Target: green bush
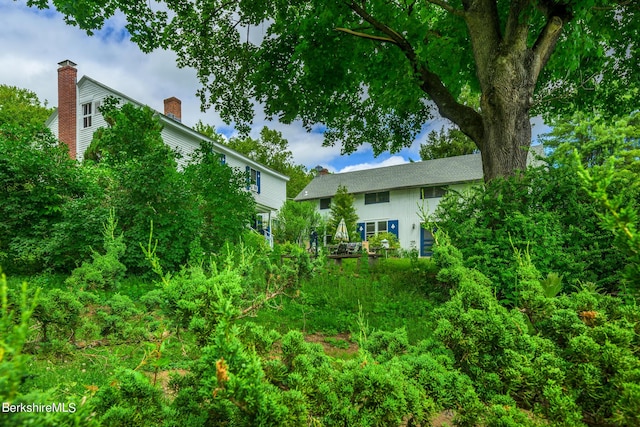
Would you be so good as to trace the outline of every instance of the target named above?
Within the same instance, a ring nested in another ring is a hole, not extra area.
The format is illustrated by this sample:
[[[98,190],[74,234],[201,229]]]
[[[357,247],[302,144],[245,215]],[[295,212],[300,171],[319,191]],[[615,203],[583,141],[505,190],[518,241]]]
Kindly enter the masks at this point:
[[[63,206],[70,200],[83,197],[83,183],[74,160],[70,159],[67,150],[59,144],[50,131],[42,126],[19,126],[3,123],[0,128],[0,208],[0,261],[9,272],[36,273],[50,266],[49,252],[53,249],[51,232],[57,222],[62,220]]]
[[[74,269],[71,276],[66,280],[66,284],[76,289],[80,289],[85,288],[94,290],[98,289],[103,290],[110,290],[117,289],[119,282],[123,279],[126,269],[125,265],[120,262],[120,258],[125,254],[126,246],[123,241],[123,234],[116,237],[115,232],[118,223],[112,210],[107,222],[104,226],[103,237],[103,246],[105,250],[105,254],[101,254],[93,250],[92,258],[92,262],[83,262],[81,267]]]
[[[48,291],[41,292],[41,298],[33,313],[32,318],[40,323],[42,334],[42,340],[46,342],[51,338],[55,338],[74,341],[76,332],[80,326],[82,321],[81,315],[83,310],[83,305],[72,291],[67,291],[59,289],[52,289]]]
[[[439,239],[443,246],[436,247],[436,260],[442,261],[439,278],[452,281],[451,299],[435,311],[437,326],[434,334],[453,354],[456,368],[471,378],[483,402],[496,403],[508,396],[521,408],[530,410],[555,423],[572,426],[588,424],[603,425],[614,422],[631,426],[638,421],[629,406],[635,408],[637,396],[631,384],[637,382],[640,371],[640,358],[636,355],[639,348],[635,321],[640,314],[636,305],[629,306],[620,298],[598,293],[593,286],[584,285],[578,292],[557,296],[546,295],[538,272],[527,253],[516,252],[517,294],[516,307],[510,310],[499,304],[486,280],[480,280],[477,274],[462,266],[445,239]]]
[[[528,251],[534,264],[544,276],[553,273],[563,274],[566,290],[580,282],[593,282],[612,292],[619,290],[620,272],[616,267],[625,261],[622,253],[613,245],[610,236],[600,227],[597,217],[593,215],[593,205],[591,200],[581,192],[578,177],[564,161],[550,156],[542,167],[532,168],[512,178],[494,180],[488,184],[475,187],[462,194],[449,191],[441,201],[436,212],[438,227],[446,231],[453,243],[463,255],[464,265],[477,270],[490,278],[501,300],[508,304],[514,304],[516,299],[517,265],[514,249]]]
[[[159,389],[152,386],[144,375],[139,372],[121,368],[117,370],[109,385],[99,389],[91,400],[101,425],[106,427],[111,426],[162,426],[169,413],[166,405]]]

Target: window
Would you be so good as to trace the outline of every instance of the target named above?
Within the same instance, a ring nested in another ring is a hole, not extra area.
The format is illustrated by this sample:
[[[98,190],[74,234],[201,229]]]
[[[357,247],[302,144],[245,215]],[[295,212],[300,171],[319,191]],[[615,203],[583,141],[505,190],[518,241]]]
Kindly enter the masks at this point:
[[[92,126],[92,103],[90,102],[82,104],[83,126],[83,128],[87,128]]]
[[[425,187],[421,188],[420,193],[420,198],[422,199],[433,198],[437,198],[441,197],[445,194],[447,189],[445,187],[435,186],[433,187]]]
[[[249,190],[260,194],[261,188],[261,183],[260,172],[254,169],[249,166],[246,166],[247,182],[247,190]]]
[[[320,209],[330,209],[331,203],[331,198],[322,198],[324,199],[320,199]]]
[[[365,205],[370,204],[382,203],[386,203],[389,202],[389,191],[385,191],[387,192],[366,193],[365,196]]]
[[[365,240],[369,240],[371,236],[372,237],[379,233],[383,233],[388,231],[388,221],[375,221],[373,222],[369,222],[365,223]]]

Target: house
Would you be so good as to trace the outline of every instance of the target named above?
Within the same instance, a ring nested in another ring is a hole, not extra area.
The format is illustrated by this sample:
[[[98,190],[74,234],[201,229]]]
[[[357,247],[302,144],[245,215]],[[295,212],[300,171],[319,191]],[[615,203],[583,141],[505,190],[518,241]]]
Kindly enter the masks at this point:
[[[357,229],[363,241],[381,232],[395,233],[403,249],[418,249],[421,256],[430,256],[433,243],[433,236],[430,230],[423,228],[424,216],[433,214],[441,198],[448,189],[460,191],[483,182],[482,164],[480,154],[466,155],[336,174],[330,174],[325,170],[317,175],[296,197],[295,201],[310,201],[316,203],[318,211],[326,217],[330,214],[331,200],[340,185],[345,186],[355,199],[354,205],[359,218]],[[532,152],[543,154],[542,145],[532,147]],[[534,158],[533,153],[529,153],[529,164]],[[327,234],[332,234],[333,230],[327,230]]]
[[[271,224],[273,218],[286,199],[286,184],[289,178],[282,174],[254,161],[239,153],[206,137],[181,123],[181,101],[173,96],[164,100],[164,108],[163,113],[158,112],[157,116],[163,125],[162,136],[164,142],[183,156],[178,162],[183,167],[190,155],[199,147],[202,140],[209,140],[227,165],[246,172],[250,180],[246,189],[252,192],[255,199],[258,213],[256,220],[256,227],[270,237]],[[58,107],[47,121],[47,125],[58,138],[69,147],[69,153],[72,158],[82,161],[85,153],[92,140],[94,133],[98,128],[108,126],[98,109],[103,101],[109,95],[138,106],[142,104],[119,92],[85,75],[78,82],[76,64],[68,60],[58,63]]]

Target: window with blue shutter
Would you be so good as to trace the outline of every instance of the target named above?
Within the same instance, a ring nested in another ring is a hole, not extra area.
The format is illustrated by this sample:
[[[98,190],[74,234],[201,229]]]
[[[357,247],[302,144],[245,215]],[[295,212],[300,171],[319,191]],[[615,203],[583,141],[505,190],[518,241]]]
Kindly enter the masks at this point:
[[[254,169],[249,166],[246,166],[247,184],[245,189],[250,190],[260,194],[261,190],[261,179],[260,172]]]

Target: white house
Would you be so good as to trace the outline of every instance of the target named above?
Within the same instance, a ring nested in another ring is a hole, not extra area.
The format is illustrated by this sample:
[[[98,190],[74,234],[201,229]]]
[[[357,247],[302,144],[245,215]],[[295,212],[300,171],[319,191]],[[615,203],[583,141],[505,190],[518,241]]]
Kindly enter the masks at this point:
[[[173,96],[164,100],[164,112],[156,114],[163,125],[162,136],[165,143],[182,154],[183,158],[179,160],[179,165],[184,165],[192,153],[199,147],[202,140],[207,140],[211,142],[226,164],[241,171],[247,172],[250,177],[250,183],[247,188],[254,196],[258,212],[256,223],[259,229],[269,235],[271,228],[271,221],[286,199],[286,184],[289,178],[282,174],[254,161],[239,153],[206,137],[181,123],[181,101]],[[78,82],[76,64],[68,60],[58,63],[58,107],[47,121],[47,125],[60,141],[68,145],[71,158],[82,161],[86,150],[90,144],[94,133],[98,128],[108,126],[98,109],[102,101],[109,96],[119,98],[123,101],[139,106],[144,105],[123,94],[85,75]]]
[[[389,232],[394,234],[398,237],[401,247],[405,249],[418,249],[421,256],[430,256],[433,243],[433,234],[423,227],[423,214],[430,215],[434,212],[441,198],[448,189],[463,190],[484,181],[480,153],[460,156],[408,163],[399,165],[336,174],[320,173],[296,196],[295,201],[311,201],[317,204],[317,208],[322,215],[329,217],[331,200],[340,185],[344,186],[355,199],[354,205],[359,219],[357,229],[363,241],[378,233]],[[542,155],[542,145],[532,147],[532,151]],[[533,160],[532,153],[529,153],[529,161]]]

